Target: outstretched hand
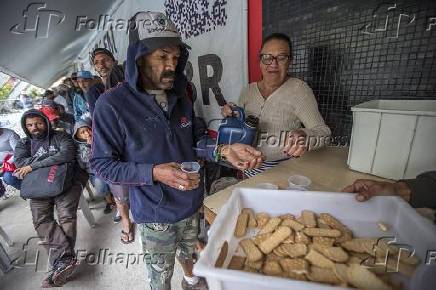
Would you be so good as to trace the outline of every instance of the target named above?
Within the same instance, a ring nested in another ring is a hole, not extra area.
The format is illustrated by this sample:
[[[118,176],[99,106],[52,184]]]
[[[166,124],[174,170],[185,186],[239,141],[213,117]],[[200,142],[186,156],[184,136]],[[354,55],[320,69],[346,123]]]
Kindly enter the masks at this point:
[[[349,185],[342,190],[343,192],[356,193],[356,200],[361,202],[369,200],[372,196],[386,196],[393,195],[400,196],[407,201],[411,200],[410,199],[410,190],[405,183],[401,182],[396,183],[376,181],[367,179],[357,179],[353,184]]]
[[[288,136],[285,143],[285,147],[283,149],[283,153],[284,153],[291,157],[299,157],[303,155],[307,150],[306,141],[307,136],[305,132],[302,130],[295,130]]]
[[[237,143],[235,144],[222,146],[221,153],[224,158],[235,167],[241,170],[258,168],[262,163],[265,158],[264,157],[261,152],[248,145]]]

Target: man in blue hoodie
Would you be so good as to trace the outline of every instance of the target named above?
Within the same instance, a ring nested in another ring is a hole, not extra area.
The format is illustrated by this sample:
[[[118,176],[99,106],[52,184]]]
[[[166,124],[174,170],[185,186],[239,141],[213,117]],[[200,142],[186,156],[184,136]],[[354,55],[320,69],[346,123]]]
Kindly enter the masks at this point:
[[[94,124],[93,155],[91,159],[91,165],[97,174],[111,183],[118,183],[129,186],[131,209],[135,221],[140,228],[151,290],[170,289],[177,248],[177,257],[184,271],[182,289],[208,289],[205,280],[194,276],[192,255],[195,247],[198,231],[198,218],[197,213],[203,202],[203,185],[199,174],[187,174],[180,170],[180,162],[194,161],[201,157],[211,160],[223,158],[239,169],[254,168],[259,166],[262,161],[261,153],[250,146],[239,144],[214,147],[214,142],[205,134],[205,129],[195,117],[192,103],[186,95],[187,80],[183,72],[188,58],[188,47],[182,43],[181,38],[174,24],[164,14],[156,12],[140,12],[135,15],[129,33],[129,44],[126,63],[126,78],[127,82],[107,92],[98,99],[94,113]]]

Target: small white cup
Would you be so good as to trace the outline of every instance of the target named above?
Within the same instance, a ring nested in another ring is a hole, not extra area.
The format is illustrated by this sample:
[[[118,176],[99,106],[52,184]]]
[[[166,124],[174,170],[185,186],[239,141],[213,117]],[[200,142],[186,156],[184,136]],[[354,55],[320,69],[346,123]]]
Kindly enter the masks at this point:
[[[180,166],[181,171],[185,172],[186,173],[198,173],[201,167],[199,163],[197,162],[184,162],[182,163],[181,164],[181,168]]]
[[[299,190],[304,191],[308,190],[310,185],[311,185],[311,180],[308,178],[304,176],[300,175],[293,175],[288,178],[288,182],[289,186],[288,189],[293,190]]]
[[[267,189],[276,190],[278,189],[278,186],[274,184],[270,183],[258,183],[260,184],[256,184],[255,188],[263,189]]]

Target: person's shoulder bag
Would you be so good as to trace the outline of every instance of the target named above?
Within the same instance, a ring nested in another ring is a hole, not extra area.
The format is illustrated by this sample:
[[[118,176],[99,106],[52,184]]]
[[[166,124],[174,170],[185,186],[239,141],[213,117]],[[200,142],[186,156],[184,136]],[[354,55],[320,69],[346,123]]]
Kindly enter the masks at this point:
[[[59,195],[72,186],[73,182],[73,163],[64,163],[62,164],[39,168],[27,174],[24,178],[21,185],[20,194],[22,198],[38,199],[54,197]]]

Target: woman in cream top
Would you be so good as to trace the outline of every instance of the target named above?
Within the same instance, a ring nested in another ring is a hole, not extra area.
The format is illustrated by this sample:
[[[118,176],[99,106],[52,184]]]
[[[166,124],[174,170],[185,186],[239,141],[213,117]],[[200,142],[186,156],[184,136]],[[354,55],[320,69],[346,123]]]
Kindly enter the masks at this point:
[[[290,77],[288,73],[291,57],[291,43],[287,35],[275,33],[269,36],[264,40],[260,55],[260,65],[262,76],[262,81],[252,84],[242,90],[238,105],[244,108],[246,116],[251,115],[259,118],[259,133],[256,147],[265,155],[266,160],[260,168],[244,172],[249,176],[252,176],[269,168],[290,157],[299,157],[307,151],[316,149],[325,145],[331,133],[320,114],[316,100],[312,90],[305,82],[299,79]],[[232,113],[231,104],[223,107],[222,112],[223,116],[230,116]]]

